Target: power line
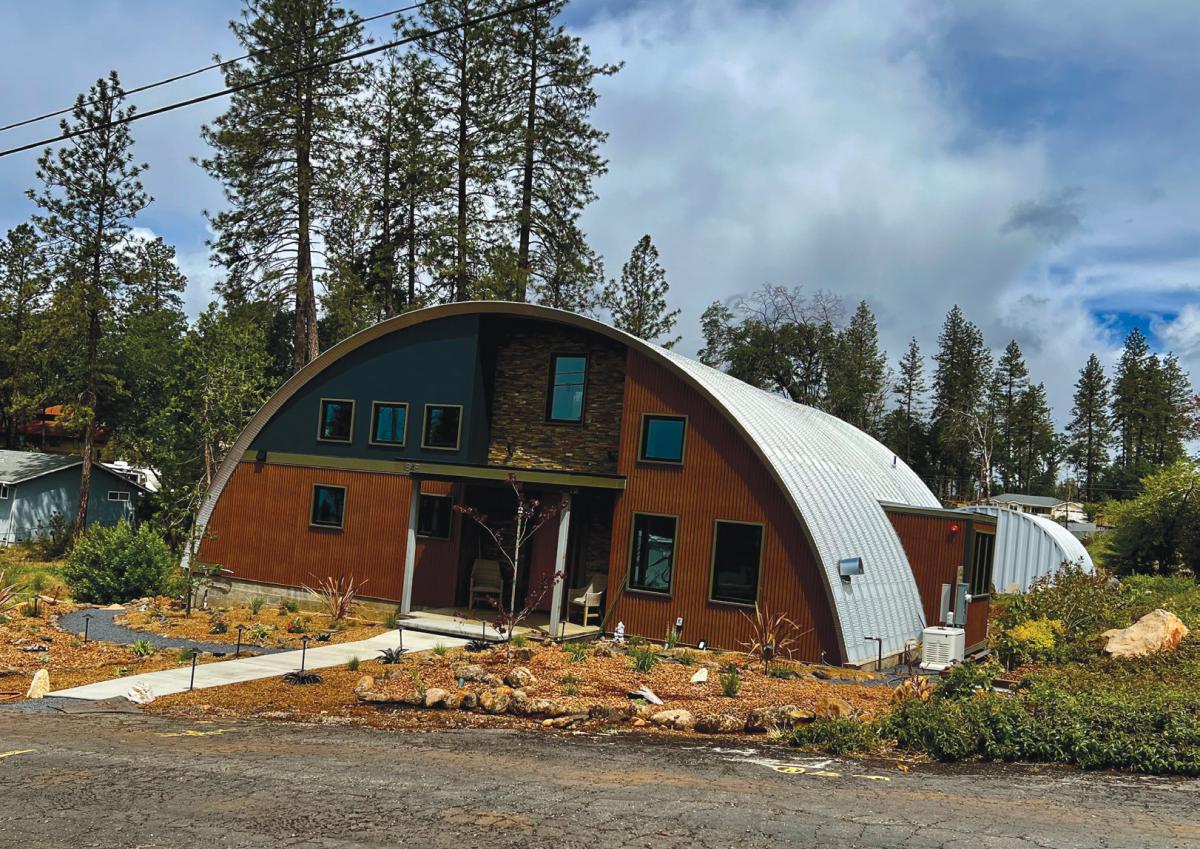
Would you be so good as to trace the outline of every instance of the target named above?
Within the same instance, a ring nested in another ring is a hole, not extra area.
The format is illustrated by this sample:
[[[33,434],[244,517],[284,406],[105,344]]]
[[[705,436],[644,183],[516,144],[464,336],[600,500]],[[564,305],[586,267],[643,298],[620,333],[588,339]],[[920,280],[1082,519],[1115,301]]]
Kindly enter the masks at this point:
[[[69,139],[162,114],[256,87],[287,79],[308,71],[331,67],[340,63],[372,55],[399,46],[538,8],[549,4],[553,0],[535,0],[523,4],[433,30],[423,31],[415,35],[337,57],[333,59],[305,66],[265,78],[230,87],[144,112],[138,113],[91,127],[87,127],[1,151],[0,158]]]
[[[268,50],[260,50],[178,74],[124,91],[125,97],[147,91],[217,69],[222,69],[246,60],[269,54]],[[418,9],[428,4],[431,0],[422,0],[417,3],[364,18],[356,18],[317,36],[317,40],[327,38],[343,29],[371,22]],[[72,112],[76,106],[68,107],[5,125],[0,127],[1,132],[29,125]],[[304,38],[283,43],[280,47],[292,46],[302,43]],[[84,105],[93,105],[101,101],[97,99],[85,100]]]

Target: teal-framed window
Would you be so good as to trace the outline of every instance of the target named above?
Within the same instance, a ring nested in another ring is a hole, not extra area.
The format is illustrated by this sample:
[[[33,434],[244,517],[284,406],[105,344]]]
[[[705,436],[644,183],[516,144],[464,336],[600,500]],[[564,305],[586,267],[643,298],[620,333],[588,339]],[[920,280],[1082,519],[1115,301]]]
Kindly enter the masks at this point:
[[[381,445],[397,447],[404,447],[406,439],[408,403],[402,402],[392,402],[374,401],[372,405],[372,413],[370,437],[369,442],[373,445]]]
[[[424,408],[424,419],[422,431],[422,448],[438,450],[457,451],[460,445],[463,406],[452,404],[426,404]]]
[[[324,442],[331,442],[348,444],[352,442],[355,411],[355,401],[347,399],[321,398],[319,407],[318,440]]]
[[[579,423],[583,421],[588,365],[587,354],[565,353],[551,355],[550,377],[546,417],[547,421],[561,423]]]
[[[344,528],[346,495],[347,489],[343,486],[323,484],[314,484],[312,491],[312,499],[310,513],[310,525],[317,528],[339,529]]]
[[[644,414],[642,418],[639,459],[643,462],[681,465],[683,461],[686,438],[687,420],[685,416],[654,414]]]
[[[416,533],[419,537],[448,540],[451,536],[453,500],[451,496],[422,493],[419,497],[417,526]]]
[[[627,582],[629,590],[665,595],[670,595],[673,583],[673,566],[676,543],[678,520],[676,516],[634,513],[632,523],[629,566]]]
[[[717,520],[714,526],[713,551],[711,568],[710,601],[747,606],[753,606],[757,601],[763,550],[764,526],[759,523]]]

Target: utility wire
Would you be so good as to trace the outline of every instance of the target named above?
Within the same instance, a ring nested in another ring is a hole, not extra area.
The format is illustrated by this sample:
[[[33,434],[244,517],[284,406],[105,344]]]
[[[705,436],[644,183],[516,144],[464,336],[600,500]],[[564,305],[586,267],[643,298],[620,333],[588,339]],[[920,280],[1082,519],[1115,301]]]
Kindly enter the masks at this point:
[[[246,60],[269,54],[268,50],[261,50],[211,64],[124,91],[122,95],[127,96],[147,91],[217,69],[222,69]],[[346,28],[371,22],[418,9],[428,4],[431,0],[423,0],[417,3],[364,18],[356,18],[317,36],[318,40],[330,37],[335,33]],[[1,132],[29,125],[72,112],[76,106],[68,107],[5,125],[0,127]],[[303,39],[284,43],[279,47],[287,47],[302,43]],[[93,105],[100,101],[96,99],[86,100],[84,105]]]
[[[0,158],[119,125],[128,123],[194,105],[248,89],[290,78],[305,72],[333,66],[348,61],[365,57],[399,46],[434,36],[473,26],[547,5],[554,0],[536,0],[433,30],[423,31],[415,35],[343,55],[327,61],[316,63],[261,79],[234,86],[143,112],[137,113],[99,125],[83,128],[19,146],[0,151]]]

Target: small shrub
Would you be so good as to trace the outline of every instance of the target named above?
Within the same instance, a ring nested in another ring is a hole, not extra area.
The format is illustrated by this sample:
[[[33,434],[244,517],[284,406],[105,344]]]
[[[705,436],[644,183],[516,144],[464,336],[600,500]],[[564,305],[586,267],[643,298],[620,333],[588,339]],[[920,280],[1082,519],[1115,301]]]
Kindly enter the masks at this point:
[[[265,602],[262,596],[256,596],[249,602],[249,608],[252,614],[257,616],[260,612]]]
[[[386,618],[383,623],[387,629],[395,629],[399,626],[400,620],[398,612],[391,612]]]
[[[403,656],[407,653],[407,649],[395,647],[390,647],[380,650],[378,659],[380,663],[387,665],[399,664],[403,661]]]
[[[668,650],[674,649],[679,644],[679,637],[674,627],[668,627],[664,643],[664,647]]]
[[[650,673],[659,660],[657,647],[641,644],[635,646],[631,645],[628,653],[632,659],[635,670],[640,673]]]
[[[977,691],[990,689],[992,682],[1000,671],[995,663],[976,663],[968,662],[952,666],[936,685],[934,694],[938,698],[950,700],[973,697]]]
[[[12,610],[20,604],[19,590],[16,584],[9,584],[6,580],[6,574],[4,570],[0,570],[0,615],[4,614]]]
[[[571,674],[566,674],[559,678],[559,683],[562,688],[563,695],[568,696],[573,696],[578,695],[580,682],[578,678]]]
[[[1062,655],[1062,642],[1065,630],[1062,620],[1041,617],[1020,622],[1007,629],[998,630],[993,641],[1000,659],[1007,667],[1019,666],[1027,663],[1050,662],[1060,659]]]
[[[745,613],[741,614],[751,628],[751,638],[742,643],[746,650],[762,664],[763,672],[767,671],[772,661],[781,656],[791,656],[794,645],[802,635],[798,633],[796,624],[784,614],[772,615],[766,607],[760,608],[756,601],[755,608],[755,616],[751,617]]]
[[[778,679],[788,679],[792,678],[796,675],[793,670],[787,667],[780,665],[771,665],[767,671],[769,676]]]
[[[354,672],[358,671],[360,664],[360,660],[357,656],[353,657],[347,662],[346,667],[348,671]]]
[[[138,657],[149,657],[155,653],[155,647],[149,640],[139,639],[133,643],[130,647],[133,654]]]
[[[324,612],[328,615],[332,623],[340,622],[353,614],[357,608],[357,597],[366,581],[356,582],[353,575],[340,574],[336,577],[328,576],[318,581],[316,588],[304,587],[307,591],[315,596]]]
[[[449,649],[445,644],[438,642],[432,649],[433,653],[440,658],[444,658],[448,653]]]
[[[736,698],[740,690],[741,684],[741,680],[739,672],[736,666],[730,665],[726,670],[720,674],[719,679],[723,695],[729,698]]]
[[[64,577],[76,602],[107,604],[147,596],[170,595],[179,583],[175,570],[175,559],[165,541],[147,525],[141,525],[135,531],[125,520],[112,527],[92,525],[74,546],[63,570]]]
[[[263,623],[256,623],[247,633],[250,642],[255,643],[260,643],[266,639],[271,633],[271,629]]]
[[[486,651],[490,649],[492,645],[489,641],[481,639],[472,639],[465,646],[466,651],[473,653],[478,653]]]
[[[73,538],[73,525],[63,514],[55,512],[45,524],[39,521],[30,541],[29,547],[32,553],[39,559],[43,561],[50,561],[60,559],[71,550]]]
[[[284,616],[297,613],[299,610],[299,604],[295,600],[289,599],[283,599],[279,605],[279,615]]]
[[[696,661],[695,655],[690,651],[684,651],[674,656],[675,661],[680,664],[686,666],[694,665]]]
[[[790,741],[795,746],[818,750],[836,756],[854,753],[867,753],[879,748],[881,742],[878,731],[874,725],[855,718],[822,718],[810,723],[798,726],[792,730]]]
[[[287,623],[286,628],[287,633],[294,634],[305,634],[308,630],[306,621],[300,617],[295,617]]]
[[[317,673],[309,670],[301,671],[298,670],[287,673],[283,676],[284,683],[291,685],[310,685],[322,683],[323,677]]]
[[[528,644],[528,637],[524,634],[512,634],[509,641],[512,648],[525,648]]]
[[[178,661],[181,663],[190,663],[193,658],[197,656],[196,651],[190,648],[182,648],[178,650]]]
[[[209,633],[214,634],[224,634],[228,632],[229,628],[229,622],[227,617],[223,611],[214,609],[209,612]]]
[[[76,637],[72,637],[68,642],[69,647],[72,649],[79,649],[82,645],[82,641]]]
[[[587,655],[587,648],[585,644],[577,642],[566,643],[564,647],[572,662],[580,662],[586,659]]]

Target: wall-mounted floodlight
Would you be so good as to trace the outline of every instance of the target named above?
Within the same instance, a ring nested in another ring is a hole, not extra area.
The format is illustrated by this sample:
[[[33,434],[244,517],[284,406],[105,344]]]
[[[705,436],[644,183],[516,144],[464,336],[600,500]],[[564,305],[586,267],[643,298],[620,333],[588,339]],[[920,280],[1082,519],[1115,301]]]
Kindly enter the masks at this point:
[[[850,583],[851,576],[860,576],[864,574],[864,566],[862,557],[850,557],[839,560],[839,574],[843,582]]]

